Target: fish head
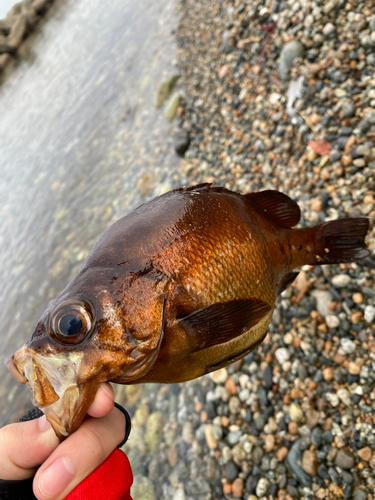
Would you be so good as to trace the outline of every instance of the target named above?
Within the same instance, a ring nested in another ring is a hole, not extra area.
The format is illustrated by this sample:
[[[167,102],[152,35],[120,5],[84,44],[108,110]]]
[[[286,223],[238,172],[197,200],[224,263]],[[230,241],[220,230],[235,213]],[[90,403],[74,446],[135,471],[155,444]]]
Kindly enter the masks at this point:
[[[124,302],[118,299],[120,291],[110,287],[83,285],[81,279],[72,282],[68,287],[48,308],[38,322],[30,340],[14,354],[8,362],[8,368],[19,381],[30,386],[33,404],[43,411],[60,439],[64,439],[78,428],[94,398],[100,383],[113,380],[123,383],[133,383],[148,372],[156,361],[163,337],[165,300],[160,294],[149,294],[161,315],[151,310],[151,316],[158,331],[147,332],[147,325],[137,330],[140,320],[134,322],[134,308],[127,308]],[[131,299],[131,289],[127,289],[127,303],[135,303]],[[124,296],[124,286],[121,291]]]

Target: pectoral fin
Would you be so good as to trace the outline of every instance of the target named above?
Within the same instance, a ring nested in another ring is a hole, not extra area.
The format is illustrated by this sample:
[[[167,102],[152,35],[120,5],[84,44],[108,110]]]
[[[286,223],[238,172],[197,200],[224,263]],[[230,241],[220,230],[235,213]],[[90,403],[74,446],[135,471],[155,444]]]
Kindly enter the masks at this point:
[[[217,303],[197,311],[179,320],[192,342],[193,346],[193,352],[227,342],[243,334],[255,325],[271,310],[271,306],[260,299],[255,298],[234,300],[222,303]]]

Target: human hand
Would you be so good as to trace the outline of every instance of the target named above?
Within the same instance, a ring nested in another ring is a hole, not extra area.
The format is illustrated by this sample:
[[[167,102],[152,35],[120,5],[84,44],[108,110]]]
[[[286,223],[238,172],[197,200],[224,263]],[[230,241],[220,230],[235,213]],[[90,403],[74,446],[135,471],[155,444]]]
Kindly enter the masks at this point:
[[[26,422],[11,424],[0,429],[0,479],[23,480],[35,476],[33,483],[33,491],[38,500],[59,500],[64,498],[106,459],[121,441],[125,432],[125,418],[121,411],[114,407],[114,395],[112,387],[108,384],[102,384],[97,392],[95,399],[88,411],[88,415],[95,418],[86,418],[78,430],[61,443],[56,436],[45,416]],[[41,466],[35,474],[36,466]]]

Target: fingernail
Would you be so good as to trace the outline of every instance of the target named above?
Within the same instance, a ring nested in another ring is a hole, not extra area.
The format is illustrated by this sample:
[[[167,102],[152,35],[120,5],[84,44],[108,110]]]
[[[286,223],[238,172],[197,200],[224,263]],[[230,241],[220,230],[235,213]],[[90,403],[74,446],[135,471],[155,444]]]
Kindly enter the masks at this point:
[[[43,416],[39,418],[39,428],[41,432],[43,432],[49,430],[51,427],[51,425],[46,418],[46,417],[44,414]]]
[[[38,485],[40,492],[47,497],[54,497],[59,495],[69,484],[75,476],[75,468],[70,459],[63,457],[58,459],[54,462],[39,476]]]
[[[104,382],[101,386],[105,393],[110,396],[111,399],[113,399],[113,397],[114,393],[112,387],[108,384],[104,384]]]

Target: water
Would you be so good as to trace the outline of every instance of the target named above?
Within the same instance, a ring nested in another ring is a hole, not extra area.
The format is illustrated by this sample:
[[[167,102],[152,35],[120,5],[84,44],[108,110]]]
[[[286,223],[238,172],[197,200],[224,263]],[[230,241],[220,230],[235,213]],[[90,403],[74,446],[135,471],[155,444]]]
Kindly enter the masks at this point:
[[[30,337],[34,325],[45,308],[73,277],[93,245],[113,222],[146,199],[180,184],[178,160],[172,149],[170,134],[171,125],[165,121],[162,110],[154,110],[155,89],[162,80],[176,72],[174,64],[176,49],[172,33],[178,23],[173,0],[60,0],[52,6],[45,22],[28,40],[22,50],[21,62],[0,88],[0,307],[1,313],[0,378],[0,426],[12,421],[30,406],[30,390],[15,381],[5,367],[6,359]]]
[[[16,3],[15,0],[0,0],[0,19],[2,19],[6,17],[6,15],[13,5]]]

